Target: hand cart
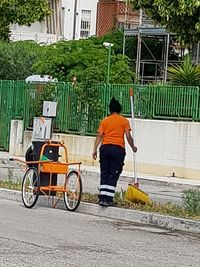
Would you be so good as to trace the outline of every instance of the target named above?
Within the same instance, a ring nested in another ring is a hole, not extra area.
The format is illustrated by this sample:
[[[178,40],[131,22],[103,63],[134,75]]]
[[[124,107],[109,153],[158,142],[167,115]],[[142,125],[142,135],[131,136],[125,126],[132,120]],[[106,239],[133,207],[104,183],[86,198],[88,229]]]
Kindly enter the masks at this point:
[[[13,159],[13,160],[26,164],[26,171],[22,181],[22,199],[23,203],[26,208],[32,208],[36,204],[38,199],[40,195],[46,196],[52,199],[52,206],[54,209],[63,195],[64,201],[67,210],[71,211],[75,211],[78,207],[80,203],[81,199],[82,191],[82,183],[80,173],[80,168],[81,162],[76,162],[68,163],[67,150],[66,146],[61,142],[52,142],[48,141],[42,145],[39,157],[39,160],[34,161],[25,161],[17,159]],[[56,148],[54,147],[62,148],[64,152],[64,162],[49,160],[44,154],[44,152],[47,147],[50,148]],[[52,176],[55,174],[60,174],[64,175],[64,180],[62,185],[54,185],[52,182]],[[42,174],[48,175],[48,181],[46,181],[46,185],[42,185],[41,180]],[[74,165],[78,166],[77,170],[69,170],[69,166],[73,166]],[[56,199],[53,198],[56,194]]]

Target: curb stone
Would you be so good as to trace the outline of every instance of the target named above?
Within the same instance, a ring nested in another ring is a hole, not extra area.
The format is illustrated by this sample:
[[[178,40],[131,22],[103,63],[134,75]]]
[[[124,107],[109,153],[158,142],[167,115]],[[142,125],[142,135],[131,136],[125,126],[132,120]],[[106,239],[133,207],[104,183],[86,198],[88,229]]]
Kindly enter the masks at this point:
[[[200,188],[200,183],[196,184],[184,183],[180,182],[184,179],[182,179],[178,182],[175,182],[169,179],[162,180],[162,179],[158,180],[155,176],[155,179],[147,179],[139,175],[138,180],[139,178],[140,184],[166,186],[170,185],[175,187],[182,188],[184,187],[185,189],[190,188]],[[3,171],[5,175],[5,177],[9,175],[8,172],[12,176],[16,178],[18,178],[23,177],[23,173],[17,163],[9,160],[8,158],[4,158],[0,157],[0,167],[1,171]],[[91,177],[100,179],[99,178],[100,174],[100,170],[98,168],[94,170],[95,169],[90,169],[91,166],[89,166],[83,165],[82,168],[81,172],[83,177]],[[120,181],[125,181],[129,183],[133,182],[133,179],[132,174],[125,172],[120,175],[119,180]],[[87,167],[90,167],[88,171]]]
[[[200,221],[197,221],[168,216],[141,211],[129,209],[113,207],[105,208],[99,207],[98,205],[89,203],[82,202],[77,210],[77,212],[88,214],[96,216],[109,218],[112,219],[121,220],[133,223],[139,223],[152,225],[160,228],[164,228],[170,230],[182,231],[190,233],[200,234]],[[0,198],[14,201],[21,202],[21,192],[19,191],[4,189],[0,188]],[[38,204],[42,206],[48,207],[49,203],[48,198],[38,198]],[[57,208],[61,209],[65,209],[62,199],[58,202]]]
[[[148,190],[149,197],[156,203],[163,203],[167,204],[167,203],[171,202],[177,205],[182,206],[182,199],[181,195],[180,190],[184,189],[183,186],[179,187],[172,186],[169,184],[169,188],[167,187],[168,185],[164,183],[160,183],[152,181],[152,183],[147,180],[140,180],[140,184],[144,186],[143,191]],[[1,175],[0,180],[5,181],[20,181],[24,175],[24,173],[17,164],[16,162],[12,162],[8,166],[7,164],[1,165],[1,158],[0,161],[0,171]],[[89,193],[98,193],[99,181],[99,173],[88,170],[83,168],[81,171],[81,176],[83,184],[83,191]],[[121,176],[119,180],[116,191],[121,192],[122,189],[125,190],[127,189],[127,184],[134,181],[130,177],[126,176]],[[159,184],[164,187],[158,191],[157,186],[159,187]],[[174,190],[179,191],[175,195]],[[149,184],[151,189],[149,190]]]

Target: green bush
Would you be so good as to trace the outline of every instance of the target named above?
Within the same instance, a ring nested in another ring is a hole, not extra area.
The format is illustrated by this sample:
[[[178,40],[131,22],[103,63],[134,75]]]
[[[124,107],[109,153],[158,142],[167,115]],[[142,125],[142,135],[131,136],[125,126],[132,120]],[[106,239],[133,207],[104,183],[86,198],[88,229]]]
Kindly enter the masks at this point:
[[[174,85],[193,86],[199,86],[200,84],[200,65],[194,65],[190,56],[188,54],[184,59],[182,63],[179,65],[175,65],[171,67],[168,68],[169,81]]]
[[[40,45],[33,41],[21,41],[17,42],[12,42],[8,43],[4,42],[0,42],[0,80],[23,80],[29,76],[36,73],[32,70],[33,64],[35,64],[39,59],[42,55],[43,47],[40,46]]]
[[[189,214],[194,215],[200,215],[200,190],[194,189],[190,189],[188,190],[184,190],[183,193],[183,201],[184,207],[188,212]]]

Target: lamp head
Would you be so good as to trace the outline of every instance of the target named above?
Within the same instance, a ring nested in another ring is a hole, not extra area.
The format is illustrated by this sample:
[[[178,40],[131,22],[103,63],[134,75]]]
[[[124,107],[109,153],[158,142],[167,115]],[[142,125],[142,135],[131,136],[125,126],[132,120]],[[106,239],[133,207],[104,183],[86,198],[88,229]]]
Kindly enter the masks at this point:
[[[108,42],[104,42],[103,44],[106,48],[113,47],[115,45],[113,44]]]

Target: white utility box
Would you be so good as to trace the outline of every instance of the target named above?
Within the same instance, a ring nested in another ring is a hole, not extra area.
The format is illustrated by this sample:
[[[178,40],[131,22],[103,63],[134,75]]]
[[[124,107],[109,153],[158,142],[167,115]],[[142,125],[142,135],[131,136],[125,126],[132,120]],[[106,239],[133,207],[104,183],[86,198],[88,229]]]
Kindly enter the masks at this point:
[[[51,139],[52,125],[52,119],[50,118],[38,117],[34,117],[33,130],[32,137],[32,141],[42,141],[49,140]]]
[[[43,116],[46,117],[56,117],[57,106],[57,102],[45,101],[43,103]]]

